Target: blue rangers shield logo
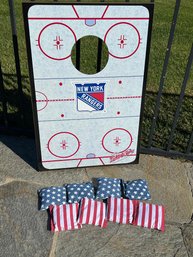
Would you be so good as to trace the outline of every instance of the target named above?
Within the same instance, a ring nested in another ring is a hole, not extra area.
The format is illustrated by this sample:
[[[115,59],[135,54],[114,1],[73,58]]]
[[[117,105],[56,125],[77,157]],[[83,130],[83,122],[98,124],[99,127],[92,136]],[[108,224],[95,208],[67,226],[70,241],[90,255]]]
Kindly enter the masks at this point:
[[[80,111],[90,111],[88,112],[96,111],[100,111],[104,110],[104,88],[106,83],[98,83],[100,84],[94,83],[87,83],[83,84],[75,84],[76,88],[77,100],[77,110]]]

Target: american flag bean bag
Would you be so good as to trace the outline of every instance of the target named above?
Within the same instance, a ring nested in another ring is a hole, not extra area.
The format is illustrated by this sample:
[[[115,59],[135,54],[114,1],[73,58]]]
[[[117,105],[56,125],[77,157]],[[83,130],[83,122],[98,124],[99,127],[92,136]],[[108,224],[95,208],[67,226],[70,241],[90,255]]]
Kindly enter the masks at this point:
[[[117,222],[115,223],[125,224],[132,223],[134,219],[135,214],[137,209],[138,201],[125,199],[121,198],[114,198],[112,197],[108,199],[108,213],[107,217],[108,221]]]
[[[75,204],[66,204],[57,206],[57,205],[52,206],[52,205],[49,207],[51,219],[51,231],[59,231],[70,230],[79,229],[82,227],[77,221],[78,212],[79,208],[79,204],[77,203],[73,203]]]
[[[163,232],[164,232],[165,226],[165,220],[164,207],[160,205],[151,204],[142,202],[139,202],[138,211],[137,211],[134,223],[135,225],[148,228],[151,229],[155,229],[160,230]]]
[[[102,202],[86,198],[85,198],[81,200],[80,211],[78,222],[78,223],[82,225],[83,224],[90,224],[95,226],[99,226],[103,228],[105,228],[107,225],[106,212],[106,204]]]

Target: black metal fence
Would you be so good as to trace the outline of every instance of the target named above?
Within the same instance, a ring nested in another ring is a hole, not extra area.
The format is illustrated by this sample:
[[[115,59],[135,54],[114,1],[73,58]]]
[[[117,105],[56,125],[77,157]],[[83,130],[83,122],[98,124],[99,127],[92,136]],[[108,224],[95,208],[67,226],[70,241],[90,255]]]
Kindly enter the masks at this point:
[[[176,0],[169,36],[165,57],[160,80],[158,92],[153,94],[153,98],[147,90],[145,109],[143,123],[149,125],[142,128],[141,153],[152,154],[173,157],[181,157],[186,159],[193,160],[193,115],[192,108],[185,110],[187,112],[191,112],[188,117],[189,129],[183,131],[183,120],[181,116],[184,110],[184,102],[186,97],[190,98],[188,101],[189,105],[193,106],[193,97],[185,95],[188,80],[190,76],[193,57],[193,45],[192,45],[184,74],[184,78],[181,87],[181,92],[177,95],[170,95],[169,97],[173,99],[175,107],[172,110],[172,122],[167,124],[167,133],[163,135],[163,142],[158,143],[157,136],[159,130],[158,128],[161,123],[159,115],[160,115],[160,109],[163,105],[164,88],[167,75],[168,66],[171,56],[171,51],[175,34],[177,21],[178,19],[181,1],[180,0]],[[23,90],[24,83],[29,85],[27,77],[21,76],[20,59],[18,45],[18,39],[16,23],[16,17],[14,9],[13,0],[8,0],[9,6],[11,31],[12,33],[12,42],[14,54],[15,68],[16,74],[4,74],[1,67],[5,64],[0,62],[0,129],[1,133],[5,133],[13,135],[24,135],[33,136],[33,125],[30,98],[26,99]],[[13,99],[17,98],[16,108],[18,110],[9,114],[7,106],[9,96],[6,89],[6,84],[11,81],[17,84],[17,88],[14,92],[10,91]],[[98,40],[97,61],[97,65],[96,70],[99,71],[101,66],[102,40]],[[80,41],[76,46],[76,66],[78,70],[80,67],[80,62],[81,44]],[[148,109],[148,105],[150,98],[153,102],[154,109]],[[178,134],[178,123],[181,122],[180,137]],[[184,142],[182,143],[178,143],[178,139]],[[186,104],[186,109],[190,107]],[[166,126],[166,124],[162,124],[162,126]],[[161,134],[158,138],[162,138]],[[151,0],[150,2],[155,2]]]

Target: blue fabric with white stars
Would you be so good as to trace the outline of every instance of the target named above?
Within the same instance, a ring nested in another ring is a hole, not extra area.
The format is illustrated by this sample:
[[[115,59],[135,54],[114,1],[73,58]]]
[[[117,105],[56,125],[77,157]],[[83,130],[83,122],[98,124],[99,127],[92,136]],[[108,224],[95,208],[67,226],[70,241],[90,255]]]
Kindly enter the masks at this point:
[[[60,205],[65,204],[67,203],[66,188],[64,187],[56,187],[52,186],[54,187],[41,188],[43,189],[39,190],[40,204],[40,209],[43,210],[48,209],[50,205]]]
[[[94,187],[92,182],[86,182],[88,183],[83,183],[75,184],[77,183],[71,184],[67,184],[66,187],[67,191],[68,203],[76,203],[82,201],[80,200],[86,197],[90,199],[94,199]]]
[[[125,197],[132,200],[150,200],[151,198],[151,196],[148,187],[147,181],[144,179],[138,179],[136,180],[135,180],[124,182]]]
[[[96,194],[96,199],[106,199],[110,197],[120,198],[122,194],[121,189],[121,179],[115,178],[97,178],[98,186]]]

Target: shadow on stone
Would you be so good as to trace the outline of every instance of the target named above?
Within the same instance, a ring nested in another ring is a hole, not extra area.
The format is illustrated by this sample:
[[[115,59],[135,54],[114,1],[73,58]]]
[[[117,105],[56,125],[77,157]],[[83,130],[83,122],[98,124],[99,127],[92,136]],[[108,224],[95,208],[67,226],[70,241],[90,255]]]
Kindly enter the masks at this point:
[[[47,220],[47,230],[50,231],[51,231],[51,218],[49,210],[47,210],[48,219]]]
[[[5,136],[1,136],[0,139],[0,141],[13,151],[14,153],[20,157],[33,168],[36,169],[37,169],[37,161],[36,154],[35,141],[32,139],[31,139],[24,137],[19,137]]]

